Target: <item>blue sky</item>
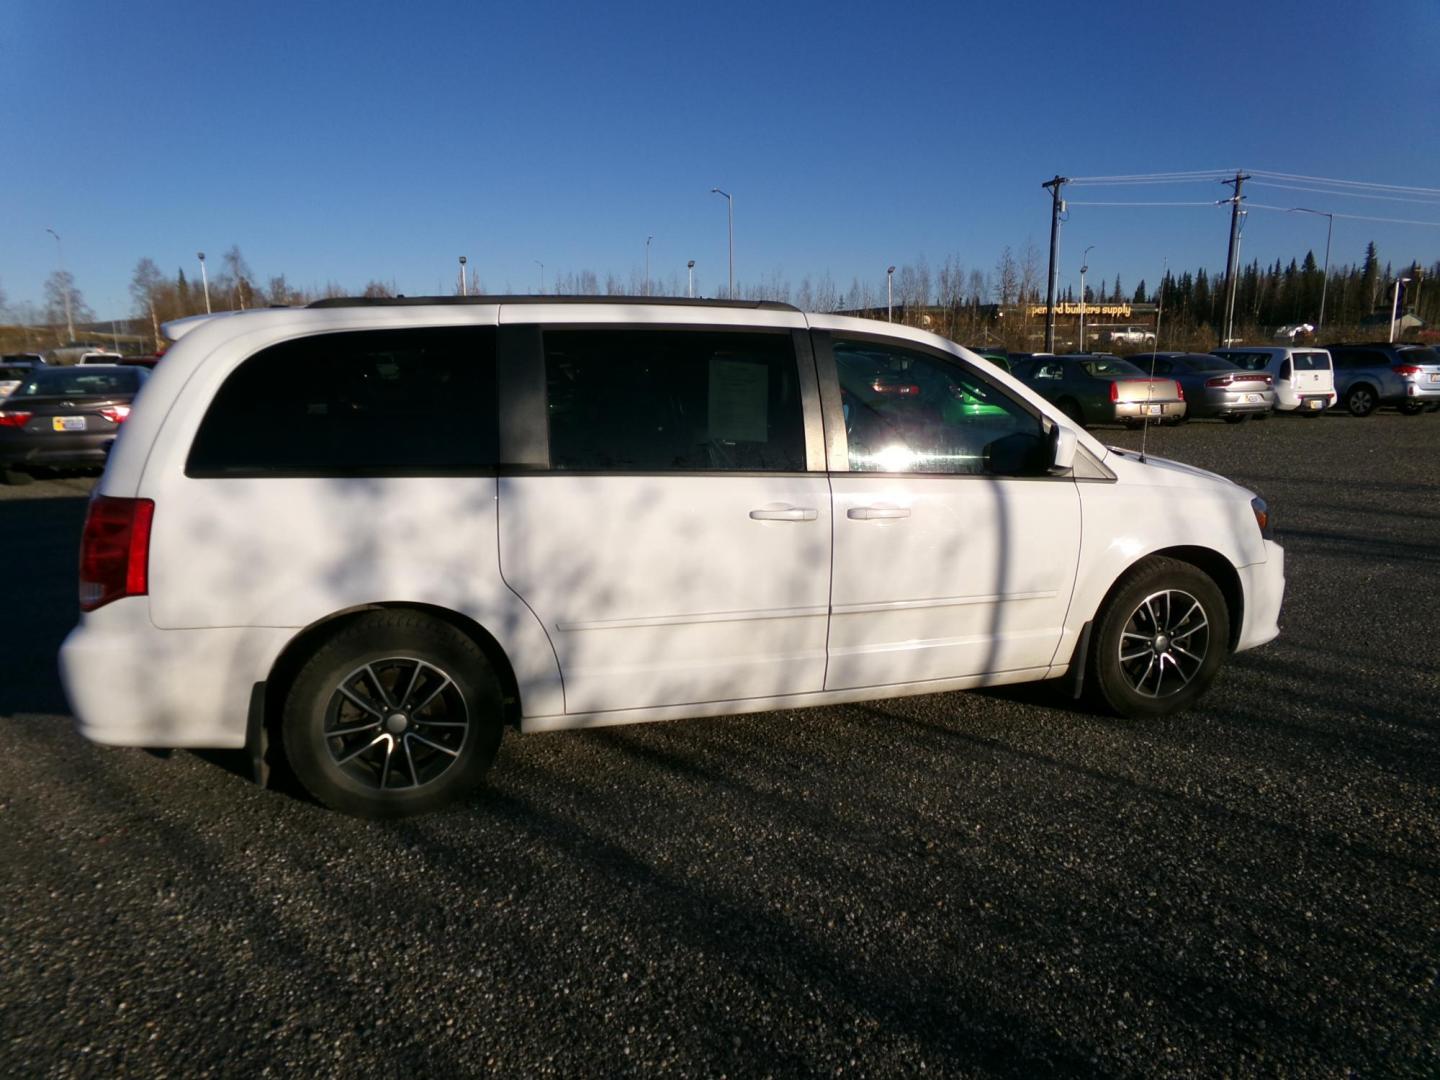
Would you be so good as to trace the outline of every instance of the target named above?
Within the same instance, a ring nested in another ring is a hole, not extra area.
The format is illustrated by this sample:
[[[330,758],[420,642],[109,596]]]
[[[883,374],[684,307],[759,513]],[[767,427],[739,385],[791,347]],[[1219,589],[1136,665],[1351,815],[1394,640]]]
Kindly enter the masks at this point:
[[[457,254],[467,254],[488,290],[533,291],[540,270],[639,273],[649,235],[654,276],[680,275],[693,257],[702,293],[724,292],[725,201],[708,192],[717,185],[735,195],[736,273],[742,281],[830,274],[843,289],[857,275],[882,285],[885,265],[950,257],[989,272],[1002,247],[1048,244],[1047,178],[1237,167],[1440,189],[1440,3],[1430,0],[1146,4],[485,4],[229,4],[0,2],[0,116],[7,153],[0,171],[0,284],[12,302],[37,301],[57,256],[47,225],[62,234],[67,267],[100,317],[128,311],[128,278],[141,255],[195,277],[195,251],[240,246],[259,279],[283,272],[298,285],[392,280],[407,294],[450,289]],[[1080,249],[1092,244],[1092,276],[1157,279],[1161,265],[1223,269],[1228,223],[1223,208],[1073,207],[1063,238],[1061,283],[1074,282]],[[1333,262],[1357,261],[1370,238],[1395,263],[1440,259],[1440,228],[1336,220]],[[1255,211],[1247,220],[1243,255],[1268,261],[1324,251],[1324,220]],[[1440,222],[1440,206],[1252,189],[1256,202]],[[1193,187],[1073,189],[1073,200],[1218,200],[1226,190],[1210,181]]]

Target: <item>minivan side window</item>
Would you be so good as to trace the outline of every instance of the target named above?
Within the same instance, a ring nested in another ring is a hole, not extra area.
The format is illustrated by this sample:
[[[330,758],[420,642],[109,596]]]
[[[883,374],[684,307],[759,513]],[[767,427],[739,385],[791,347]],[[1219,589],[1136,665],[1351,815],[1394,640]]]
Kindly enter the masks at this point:
[[[308,336],[271,346],[246,359],[226,378],[206,413],[190,451],[186,472],[191,477],[382,475],[452,475],[492,470],[497,460],[497,420],[494,328],[464,327],[345,332]]]
[[[995,475],[1046,475],[1051,457],[1041,418],[966,367],[926,353],[862,341],[835,341],[835,363],[840,385],[850,470],[928,474]]]
[[[601,328],[547,330],[543,332],[551,468],[567,470],[631,472],[704,471],[806,471],[804,419],[796,353],[789,332]]]

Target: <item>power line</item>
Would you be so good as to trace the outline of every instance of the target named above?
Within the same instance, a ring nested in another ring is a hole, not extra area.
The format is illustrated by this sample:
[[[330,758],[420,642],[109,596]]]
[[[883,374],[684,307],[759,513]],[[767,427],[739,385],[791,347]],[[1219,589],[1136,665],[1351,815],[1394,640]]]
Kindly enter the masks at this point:
[[[1156,201],[1133,202],[1125,201],[1086,201],[1066,200],[1068,206],[1096,206],[1129,207],[1213,207],[1228,204],[1228,200],[1194,201],[1186,201],[1182,202]]]
[[[1440,221],[1430,221],[1406,219],[1399,219],[1333,212],[1335,218],[1386,223],[1440,227]],[[1254,203],[1247,200],[1246,207],[1290,213],[1294,208]]]
[[[1440,196],[1432,198],[1417,198],[1402,196],[1386,195],[1348,190],[1333,190],[1325,188],[1256,180],[1254,185],[1264,187],[1370,200],[1415,203],[1426,205],[1440,205]]]
[[[1254,174],[1271,178],[1301,181],[1347,187],[1358,187],[1392,191],[1427,194],[1440,196],[1440,188],[1433,188],[1383,184],[1374,182],[1356,181],[1273,172],[1262,170],[1254,170]]]

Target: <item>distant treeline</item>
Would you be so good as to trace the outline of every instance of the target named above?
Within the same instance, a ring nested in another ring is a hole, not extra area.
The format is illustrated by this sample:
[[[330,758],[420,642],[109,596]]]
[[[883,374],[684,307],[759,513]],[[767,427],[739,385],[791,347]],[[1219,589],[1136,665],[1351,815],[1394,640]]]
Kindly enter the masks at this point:
[[[896,319],[921,324],[962,342],[996,341],[1018,348],[1033,347],[1044,317],[996,317],[1014,305],[1042,303],[1046,291],[1040,251],[1029,242],[1018,257],[1008,246],[989,270],[969,266],[953,255],[933,271],[925,258],[895,268],[888,295],[885,275],[840,286],[827,274],[803,277],[797,284],[777,272],[757,280],[736,282],[736,298],[787,302],[812,311],[883,311],[892,298]],[[1382,264],[1373,241],[1359,265],[1331,266],[1325,296],[1325,338],[1354,333],[1368,316],[1390,313],[1396,277],[1411,277],[1400,306],[1432,328],[1440,319],[1440,260],[1427,266]],[[1142,280],[1129,289],[1119,276],[1086,284],[1087,302],[1125,301],[1163,304],[1162,341],[1174,347],[1213,344],[1224,313],[1224,276],[1203,269],[1167,273],[1155,287]],[[1238,276],[1235,316],[1236,335],[1253,338],[1283,325],[1319,322],[1324,275],[1312,251],[1302,259],[1262,266],[1257,260],[1243,266]],[[353,295],[379,297],[395,295],[395,285],[374,278],[357,290],[330,282],[322,288],[294,286],[283,273],[259,280],[236,245],[223,254],[208,279],[209,309],[219,311],[278,305],[301,305],[320,298]],[[129,286],[134,308],[129,330],[154,341],[163,322],[206,312],[206,285],[181,268],[170,277],[149,257],[138,260]],[[0,329],[5,349],[54,347],[68,335],[65,296],[70,298],[69,317],[77,326],[95,318],[69,273],[55,272],[46,282],[44,304],[10,312],[18,325]],[[546,292],[559,295],[685,296],[690,283],[683,272],[645,279],[634,271],[626,278],[585,270],[559,273],[546,283]],[[490,293],[483,281],[467,279],[463,287],[469,293]],[[1078,301],[1074,287],[1066,287],[1057,299]],[[528,284],[515,289],[507,285],[503,292],[529,292]],[[724,287],[703,294],[724,297]],[[457,274],[452,291],[463,289]]]

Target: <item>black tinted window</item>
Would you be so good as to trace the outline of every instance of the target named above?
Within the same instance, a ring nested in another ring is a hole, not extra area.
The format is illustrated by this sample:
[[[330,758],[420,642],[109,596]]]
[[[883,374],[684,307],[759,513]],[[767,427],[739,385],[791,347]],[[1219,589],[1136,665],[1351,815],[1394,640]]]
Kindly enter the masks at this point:
[[[249,357],[226,379],[207,412],[191,451],[187,472],[191,475],[332,475],[395,471],[423,474],[472,471],[494,466],[497,456],[495,330],[483,328],[441,328],[328,334],[284,342]]]
[[[803,471],[806,466],[796,358],[788,332],[771,333],[669,330],[598,330],[549,331],[544,334],[551,462],[556,469],[635,471],[706,470]]]

